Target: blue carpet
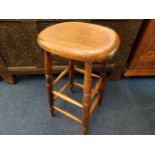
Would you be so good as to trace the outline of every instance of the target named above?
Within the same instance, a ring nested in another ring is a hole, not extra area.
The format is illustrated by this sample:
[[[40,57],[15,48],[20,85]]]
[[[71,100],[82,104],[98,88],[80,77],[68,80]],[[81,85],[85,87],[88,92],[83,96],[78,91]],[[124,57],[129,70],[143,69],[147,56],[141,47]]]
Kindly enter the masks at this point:
[[[118,134],[122,135],[131,134],[155,134],[155,82],[154,78],[132,78],[127,80],[123,79],[116,81],[106,81],[106,85],[105,89],[104,98],[101,106],[96,109],[91,116],[88,134],[106,134],[111,135]],[[44,134],[48,135],[50,134],[54,135],[61,134],[61,135],[66,134],[81,134],[81,125],[63,116],[60,113],[56,112],[56,118],[51,118],[47,101],[47,96],[45,86],[44,76],[22,76],[20,81],[16,84],[12,85],[7,84],[2,81],[0,83],[0,134],[16,134],[20,135],[22,134],[31,135],[35,134],[36,135]],[[59,99],[55,103],[66,110],[71,112],[78,116],[82,114],[80,109],[73,106]],[[77,93],[71,94],[69,90],[66,90],[65,94],[66,93],[75,98],[76,100],[81,101],[81,94],[79,88],[75,88]],[[56,85],[56,89],[59,89],[66,80],[66,78]],[[76,75],[76,80],[82,81],[82,76]]]

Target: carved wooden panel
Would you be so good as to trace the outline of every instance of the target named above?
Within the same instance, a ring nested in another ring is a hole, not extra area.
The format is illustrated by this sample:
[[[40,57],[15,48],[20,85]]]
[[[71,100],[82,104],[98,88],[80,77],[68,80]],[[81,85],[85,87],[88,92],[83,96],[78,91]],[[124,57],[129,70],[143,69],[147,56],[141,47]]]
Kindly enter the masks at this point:
[[[14,21],[10,22],[0,22],[0,55],[5,62],[6,66],[9,67],[15,67],[30,66],[34,66],[39,67],[42,61],[41,55],[40,48],[39,49],[36,42],[37,30],[37,26],[35,21]]]

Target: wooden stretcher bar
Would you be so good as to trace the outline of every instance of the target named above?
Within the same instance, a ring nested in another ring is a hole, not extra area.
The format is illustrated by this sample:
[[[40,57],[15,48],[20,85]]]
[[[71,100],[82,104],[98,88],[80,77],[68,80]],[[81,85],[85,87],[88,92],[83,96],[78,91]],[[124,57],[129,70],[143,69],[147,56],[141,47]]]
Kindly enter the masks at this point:
[[[68,86],[69,86],[70,82],[69,81],[67,82],[66,83],[59,91],[59,93],[63,93]],[[54,98],[54,101],[56,101],[58,97],[57,94]]]
[[[85,73],[85,70],[81,69],[77,67],[75,67],[74,70],[83,74]],[[91,76],[96,78],[100,78],[100,76],[95,74],[91,74]]]
[[[83,89],[84,87],[84,85],[80,83],[76,82],[73,82],[74,85],[78,86],[78,87]]]
[[[56,85],[57,82],[61,80],[60,79],[64,77],[67,72],[68,74],[69,68],[68,66],[67,68],[65,68],[55,80],[54,79],[53,86]]]
[[[100,98],[100,94],[98,94],[95,99],[93,103],[92,104],[91,108],[90,109],[90,116],[96,107]]]
[[[102,78],[99,78],[98,82],[97,80],[95,87],[94,85],[94,89],[92,89],[92,93],[91,98],[92,100],[95,95],[96,94],[98,93],[99,88],[101,84],[102,81],[103,83]]]
[[[77,122],[82,124],[82,121],[78,118],[70,113],[65,111],[61,109],[56,106],[53,106],[54,109],[66,116],[72,119]]]
[[[52,91],[53,94],[57,96],[70,103],[82,109],[83,109],[83,105],[80,103],[65,95],[56,91]]]

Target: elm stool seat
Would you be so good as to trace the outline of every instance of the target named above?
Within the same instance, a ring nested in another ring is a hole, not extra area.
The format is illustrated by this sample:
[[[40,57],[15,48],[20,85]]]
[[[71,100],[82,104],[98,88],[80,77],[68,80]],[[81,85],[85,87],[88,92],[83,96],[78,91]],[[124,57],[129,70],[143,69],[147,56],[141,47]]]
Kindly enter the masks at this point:
[[[83,128],[83,134],[87,133],[89,117],[92,113],[98,104],[100,104],[102,99],[105,80],[105,67],[106,61],[114,55],[118,47],[120,42],[118,34],[113,30],[109,28],[93,24],[81,22],[65,22],[63,23],[57,24],[53,26],[50,26],[42,31],[38,36],[38,43],[41,48],[44,49],[45,75],[47,85],[48,97],[49,106],[50,106],[51,115],[54,116],[54,110],[59,112],[81,124],[82,124]],[[52,58],[51,54],[54,54],[60,56],[69,60],[69,64],[66,69],[63,70],[58,77],[54,81],[52,78]],[[82,109],[83,113],[82,119],[78,118],[69,112],[65,111],[54,105],[54,102],[58,97]],[[80,103],[69,97],[63,94],[64,91],[69,85],[73,93],[73,84],[83,89],[83,103]],[[69,80],[59,91],[55,91],[54,88],[55,84],[66,74],[69,73]],[[97,62],[101,64],[100,75],[92,74],[91,70],[93,62]],[[74,71],[79,72],[84,74],[84,84],[79,83],[74,81]],[[84,69],[79,68],[75,65],[74,61],[79,61],[84,62]],[[97,78],[98,80],[92,89],[91,82],[92,77]]]

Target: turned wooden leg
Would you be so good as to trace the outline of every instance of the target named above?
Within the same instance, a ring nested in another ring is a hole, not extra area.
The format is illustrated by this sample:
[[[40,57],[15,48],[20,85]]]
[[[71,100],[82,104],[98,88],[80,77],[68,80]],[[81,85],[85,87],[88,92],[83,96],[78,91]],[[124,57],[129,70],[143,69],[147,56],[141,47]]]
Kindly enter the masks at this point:
[[[50,107],[51,115],[54,116],[53,101],[53,95],[52,93],[53,89],[53,85],[52,70],[52,61],[50,53],[46,52],[44,53],[44,57],[45,61],[44,59],[45,65],[45,75],[47,87],[48,97],[48,102]]]
[[[89,119],[90,108],[91,98],[91,63],[87,62],[85,64],[85,69],[84,80],[84,84],[83,99],[83,107],[84,105],[83,110],[83,134],[86,134],[87,132],[88,125]]]
[[[100,71],[100,75],[102,79],[102,80],[101,84],[99,88],[100,98],[98,104],[99,105],[101,105],[104,91],[105,83],[106,74],[105,67],[106,63],[104,62],[102,62],[101,65]]]
[[[74,62],[71,60],[69,60],[69,76],[70,86],[71,92],[73,92],[73,88],[74,74]]]

